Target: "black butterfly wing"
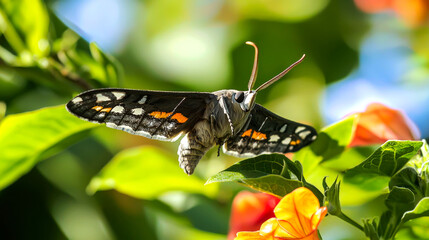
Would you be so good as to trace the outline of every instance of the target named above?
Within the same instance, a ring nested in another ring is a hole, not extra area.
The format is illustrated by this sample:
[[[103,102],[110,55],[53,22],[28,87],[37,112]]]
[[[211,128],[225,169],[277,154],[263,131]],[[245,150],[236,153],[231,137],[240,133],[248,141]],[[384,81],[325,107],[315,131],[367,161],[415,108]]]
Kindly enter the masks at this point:
[[[105,123],[107,127],[113,128],[154,139],[168,141],[176,141],[182,132],[187,132],[203,117],[207,104],[215,99],[215,96],[210,93],[180,92],[169,92],[106,88],[108,89],[97,89],[84,92],[75,97],[66,106],[67,110],[73,114],[85,120],[97,123]]]
[[[311,143],[317,138],[317,132],[313,127],[292,121],[281,117],[271,112],[260,105],[255,104],[248,121],[249,121],[248,126],[242,129],[235,137],[231,138],[225,143],[224,148],[225,153],[235,156],[242,157],[249,157],[262,154],[294,152]]]

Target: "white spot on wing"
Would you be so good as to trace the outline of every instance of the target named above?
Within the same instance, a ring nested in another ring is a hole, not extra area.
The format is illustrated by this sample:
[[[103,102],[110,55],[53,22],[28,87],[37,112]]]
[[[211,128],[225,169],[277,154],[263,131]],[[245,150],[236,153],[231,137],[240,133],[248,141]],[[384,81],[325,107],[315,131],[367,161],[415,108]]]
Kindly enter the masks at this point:
[[[309,130],[305,131],[304,131],[298,134],[302,139],[304,139],[312,132]]]
[[[293,146],[289,146],[289,150],[293,150]]]
[[[301,132],[302,131],[306,129],[304,126],[298,126],[295,131],[295,133]]]
[[[137,102],[140,104],[144,104],[145,103],[147,99],[147,95],[145,95]]]
[[[281,127],[280,132],[283,133],[286,131],[287,125],[288,124],[285,124]]]
[[[112,122],[107,122],[106,125],[108,127],[120,130],[127,132],[131,134],[142,136],[152,139],[164,141],[175,141],[180,137],[182,133],[180,133],[173,138],[170,139],[164,136],[158,135],[152,135],[149,133],[145,131],[134,131],[131,127],[124,125],[118,125]]]
[[[281,138],[277,135],[274,135],[270,136],[269,142],[276,142]]]
[[[106,96],[101,93],[97,93],[99,94],[96,94],[97,100],[95,101],[99,102],[108,101],[112,100],[110,98]]]
[[[225,146],[224,144],[222,148],[224,153],[232,156],[244,158],[252,157],[256,156],[256,154],[250,153],[246,153],[240,154],[239,152],[227,150],[226,148],[226,144]]]
[[[73,99],[72,102],[76,104],[81,102],[84,100],[80,97],[77,97]]]
[[[111,112],[116,113],[123,113],[124,111],[124,107],[122,106],[115,106],[111,111]]]
[[[123,98],[126,94],[123,92],[113,92],[111,93],[115,96],[116,100],[119,100]]]
[[[315,135],[310,139],[314,141],[315,139],[316,141],[317,136]]]
[[[285,145],[287,145],[291,142],[291,138],[289,137],[288,137],[284,139],[281,143]]]
[[[132,109],[132,114],[137,115],[141,115],[143,113],[143,109],[141,108],[136,108]]]
[[[114,123],[112,122],[108,122],[107,121],[106,126],[111,128],[115,128],[118,126]]]

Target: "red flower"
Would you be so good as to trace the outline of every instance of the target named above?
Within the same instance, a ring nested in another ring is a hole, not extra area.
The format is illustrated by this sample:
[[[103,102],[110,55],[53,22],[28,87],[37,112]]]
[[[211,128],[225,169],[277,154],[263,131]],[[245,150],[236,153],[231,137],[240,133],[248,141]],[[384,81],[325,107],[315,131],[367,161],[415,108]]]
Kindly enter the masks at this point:
[[[327,212],[327,207],[320,207],[318,199],[315,196],[310,190],[304,187],[300,187],[287,195],[281,200],[274,210],[275,218],[270,218],[262,224],[259,231],[253,232],[238,232],[235,240],[299,240],[319,240],[317,229]]]
[[[230,222],[230,230],[228,235],[228,239],[231,240],[235,237],[237,232],[242,231],[253,231],[258,230],[263,222],[268,219],[274,216],[273,210],[277,204],[281,199],[265,193],[254,193],[247,191],[241,191],[234,199],[232,205],[231,217]]]
[[[362,146],[374,144],[381,144],[388,140],[412,140],[419,139],[419,133],[414,123],[408,119],[406,115],[397,110],[392,109],[384,105],[378,103],[374,103],[369,105],[365,111],[357,114],[357,122],[353,138],[349,146]]]

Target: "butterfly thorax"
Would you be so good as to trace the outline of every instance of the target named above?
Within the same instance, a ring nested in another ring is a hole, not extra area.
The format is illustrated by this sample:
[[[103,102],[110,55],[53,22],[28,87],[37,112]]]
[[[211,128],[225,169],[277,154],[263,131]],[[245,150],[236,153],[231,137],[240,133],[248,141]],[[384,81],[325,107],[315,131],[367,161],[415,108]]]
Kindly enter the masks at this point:
[[[204,114],[204,116],[182,140],[178,151],[180,166],[189,174],[191,174],[201,158],[205,155],[206,152],[216,144],[221,145],[240,132],[245,125],[251,111],[244,111],[240,105],[240,103],[235,100],[234,96],[240,92],[236,90],[221,90],[213,93],[217,97],[217,101],[213,101],[209,103]]]

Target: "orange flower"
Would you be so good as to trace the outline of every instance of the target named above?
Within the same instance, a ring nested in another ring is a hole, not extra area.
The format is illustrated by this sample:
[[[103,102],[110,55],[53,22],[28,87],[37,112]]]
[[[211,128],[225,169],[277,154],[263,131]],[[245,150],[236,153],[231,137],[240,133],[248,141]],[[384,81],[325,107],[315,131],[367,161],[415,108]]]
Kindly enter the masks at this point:
[[[354,0],[355,3],[358,8],[363,11],[369,13],[374,13],[385,10],[390,8],[392,4],[392,0]]]
[[[241,191],[234,199],[232,205],[230,224],[230,230],[228,234],[228,239],[233,240],[237,232],[242,231],[254,231],[258,230],[263,222],[268,219],[274,216],[273,210],[280,200],[280,199],[271,195],[264,193],[254,193],[247,191]]]
[[[262,224],[259,231],[253,232],[239,232],[234,240],[290,240],[294,239],[298,240],[319,240],[318,235],[317,228],[327,212],[327,207],[320,207],[318,199],[315,196],[310,190],[304,187],[300,187],[284,197],[279,203],[274,210],[275,218],[270,218]]]
[[[365,112],[357,113],[358,117],[356,126],[353,138],[349,146],[362,146],[374,144],[381,144],[388,140],[412,140],[419,139],[419,133],[414,123],[408,119],[406,115],[397,110],[395,110],[378,103],[373,103],[368,106]]]
[[[402,19],[408,24],[413,27],[418,26],[424,23],[428,19],[429,13],[429,0],[354,0],[357,7],[361,10],[368,13],[376,13],[382,11],[388,10],[392,10]]]

